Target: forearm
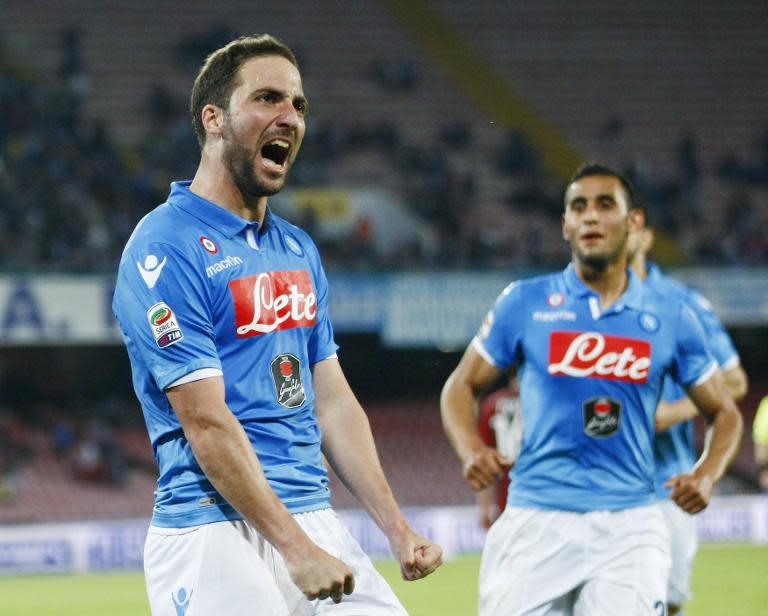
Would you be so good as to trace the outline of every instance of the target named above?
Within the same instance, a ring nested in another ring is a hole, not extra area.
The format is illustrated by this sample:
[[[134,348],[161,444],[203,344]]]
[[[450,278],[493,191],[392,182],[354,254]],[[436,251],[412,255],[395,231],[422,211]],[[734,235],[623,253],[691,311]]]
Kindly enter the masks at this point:
[[[341,481],[358,500],[381,530],[389,537],[410,527],[400,510],[381,465],[367,417],[356,400],[349,400],[336,406],[331,416],[323,416],[320,422],[323,435],[323,450],[334,471]]]
[[[447,381],[442,391],[440,403],[442,424],[452,446],[458,457],[463,463],[470,459],[474,453],[485,446],[478,432],[476,425],[476,402],[474,393],[471,387],[454,376]]]
[[[726,409],[716,414],[710,428],[709,442],[704,452],[694,468],[694,474],[709,477],[713,484],[720,480],[735,457],[741,443],[743,428],[743,420],[735,404],[731,403]]]
[[[269,541],[286,557],[300,550],[309,540],[268,483],[260,463],[242,427],[228,409],[216,415],[215,420],[190,426],[185,430],[196,459],[205,474],[219,494],[239,512]]]

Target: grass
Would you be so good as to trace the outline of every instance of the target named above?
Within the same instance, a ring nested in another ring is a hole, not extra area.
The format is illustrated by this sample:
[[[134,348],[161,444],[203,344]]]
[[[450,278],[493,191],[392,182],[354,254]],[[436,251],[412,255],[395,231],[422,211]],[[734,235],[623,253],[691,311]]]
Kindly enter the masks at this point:
[[[5,616],[100,616],[140,616],[149,614],[141,573],[129,573],[74,576],[28,576],[0,578],[0,612]],[[768,584],[764,581],[768,567],[768,546],[736,545],[706,545],[701,548],[694,569],[694,598],[686,609],[687,616],[752,616],[768,613]],[[379,568],[391,584],[412,616],[470,616],[476,613],[477,574],[480,556],[470,555],[452,560],[430,578],[416,583],[406,583],[400,580],[398,567],[392,562],[379,563]]]

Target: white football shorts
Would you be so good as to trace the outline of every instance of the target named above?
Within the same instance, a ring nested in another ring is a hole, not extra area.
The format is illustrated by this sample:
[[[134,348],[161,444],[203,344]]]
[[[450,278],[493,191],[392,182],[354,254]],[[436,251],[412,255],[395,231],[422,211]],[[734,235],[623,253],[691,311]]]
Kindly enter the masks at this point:
[[[526,509],[508,507],[488,532],[483,552],[480,575],[480,616],[663,616],[665,612],[667,580],[670,567],[668,532],[659,508],[653,505],[616,511],[599,511],[583,513]]]
[[[331,599],[309,601],[293,583],[280,553],[246,521],[226,521],[186,528],[164,528],[150,526],[144,550],[144,569],[149,602],[153,616],[320,616],[408,616],[392,590],[331,508],[294,515],[295,519],[314,542],[350,567],[355,577],[355,589],[351,595],[344,595],[341,603],[335,605]]]
[[[659,501],[659,505],[667,525],[670,536],[671,560],[671,569],[668,584],[668,605],[680,606],[692,597],[691,584],[691,576],[694,559],[698,548],[698,541],[695,518],[681,509],[671,500]]]

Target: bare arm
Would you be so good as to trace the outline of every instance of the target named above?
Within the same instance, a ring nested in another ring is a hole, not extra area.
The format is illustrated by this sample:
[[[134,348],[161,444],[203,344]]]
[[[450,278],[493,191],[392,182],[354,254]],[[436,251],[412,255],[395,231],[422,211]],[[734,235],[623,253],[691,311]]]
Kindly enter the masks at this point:
[[[663,432],[676,424],[697,417],[699,413],[698,409],[690,398],[685,397],[672,403],[662,401],[658,404],[655,420],[655,432]],[[734,401],[739,401],[746,395],[748,384],[746,373],[740,365],[722,373],[726,391]]]
[[[656,432],[662,432],[667,430],[674,425],[697,417],[699,414],[697,407],[689,397],[684,397],[674,402],[670,402],[660,401],[657,407],[656,414],[654,420],[654,427]]]
[[[316,363],[313,367],[313,385],[317,418],[323,435],[323,451],[333,469],[344,484],[359,501],[388,538],[393,551],[400,561],[403,578],[407,580],[416,580],[430,574],[442,564],[442,551],[440,547],[414,531],[400,510],[381,466],[367,417],[352,391],[336,357]]]
[[[722,477],[738,451],[743,429],[743,422],[740,412],[726,390],[722,375],[719,371],[704,383],[692,387],[688,390],[688,394],[710,427],[711,434],[704,452],[692,471],[673,477],[664,485],[673,488],[671,497],[680,507],[689,513],[697,513],[707,507],[713,487]]]
[[[735,402],[739,402],[746,396],[748,389],[748,378],[742,366],[740,365],[723,372],[725,386],[730,395]]]
[[[483,359],[481,355],[470,345],[465,352],[459,364],[445,383],[441,395],[441,412],[443,427],[452,445],[462,464],[464,478],[474,490],[479,490],[493,485],[501,473],[509,469],[511,463],[494,448],[487,446],[480,437],[476,425],[476,406],[478,397],[500,376],[501,371]]]
[[[293,581],[309,599],[332,597],[338,603],[343,595],[351,593],[354,586],[353,575],[346,565],[325,552],[310,540],[268,484],[257,456],[241,425],[226,405],[224,383],[222,377],[213,377],[189,383],[169,389],[166,393],[201,468],[221,496],[243,515],[283,556]]]

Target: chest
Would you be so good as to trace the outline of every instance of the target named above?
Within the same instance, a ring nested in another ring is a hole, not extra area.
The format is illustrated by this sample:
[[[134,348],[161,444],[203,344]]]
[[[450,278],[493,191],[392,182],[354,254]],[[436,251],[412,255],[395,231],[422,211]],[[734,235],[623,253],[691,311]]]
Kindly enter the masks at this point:
[[[311,260],[301,245],[295,239],[290,246],[276,233],[277,237],[265,236],[257,243],[248,241],[242,237],[214,239],[217,251],[208,255],[204,264],[212,312],[211,321],[219,339],[243,339],[267,335],[280,331],[310,327],[316,323],[318,307],[318,286]]]
[[[624,306],[616,306],[604,312],[586,299],[571,299],[556,310],[532,311],[522,340],[523,352],[528,362],[552,377],[563,376],[593,379],[602,379],[640,384],[656,381],[661,375],[669,370],[674,357],[674,321],[652,310],[641,310]]]

